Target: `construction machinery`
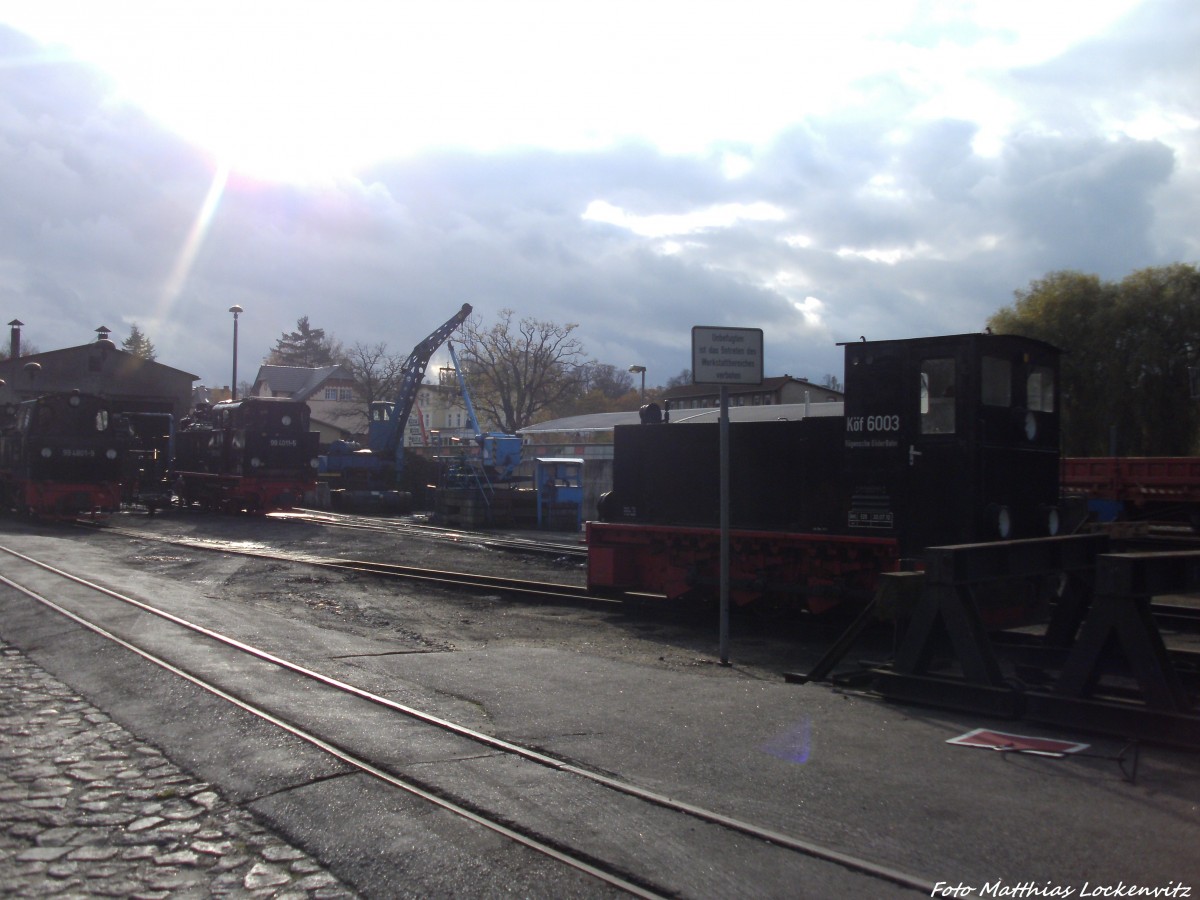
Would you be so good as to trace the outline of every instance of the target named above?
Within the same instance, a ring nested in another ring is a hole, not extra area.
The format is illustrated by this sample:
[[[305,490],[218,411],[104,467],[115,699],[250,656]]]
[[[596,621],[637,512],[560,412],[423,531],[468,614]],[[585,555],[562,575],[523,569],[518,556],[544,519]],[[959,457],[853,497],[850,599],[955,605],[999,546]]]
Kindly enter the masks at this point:
[[[520,436],[499,432],[484,432],[480,424],[453,344],[448,342],[448,347],[474,439],[475,448],[464,447],[460,453],[444,458],[440,473],[436,513],[438,520],[448,524],[471,526],[495,524],[501,521],[512,521],[519,516],[518,506],[523,506],[524,493],[510,490],[523,480],[514,472],[522,459],[522,444]]]
[[[322,459],[322,471],[340,486],[331,489],[331,501],[335,508],[346,507],[365,508],[390,512],[407,512],[411,504],[411,495],[399,490],[400,479],[404,469],[404,434],[431,356],[472,313],[472,305],[464,303],[457,312],[415,346],[403,366],[401,380],[395,399],[391,402],[377,401],[371,404],[368,427],[368,445],[365,449],[355,442],[339,441],[330,445],[328,453]]]

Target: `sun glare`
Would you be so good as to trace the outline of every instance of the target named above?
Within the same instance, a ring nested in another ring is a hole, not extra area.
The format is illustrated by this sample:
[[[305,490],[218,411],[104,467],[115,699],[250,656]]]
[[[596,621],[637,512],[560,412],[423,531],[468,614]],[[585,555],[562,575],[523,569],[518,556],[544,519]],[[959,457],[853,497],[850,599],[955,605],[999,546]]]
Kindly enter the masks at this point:
[[[1079,28],[1050,31],[1000,0],[926,4],[923,0],[866,0],[843,9],[742,0],[734,28],[729,13],[682,0],[611,0],[602,8],[544,0],[395,4],[350,0],[335,4],[314,0],[208,0],[204,4],[136,0],[104,5],[91,0],[13,0],[2,20],[105,71],[119,95],[244,174],[287,180],[338,177],[371,162],[447,145],[485,152],[520,145],[565,150],[594,149],[629,139],[649,141],[667,153],[702,152],[716,141],[762,142],[804,118],[844,109],[872,77],[897,77],[901,69],[932,112],[944,116],[969,103],[975,120],[987,119],[988,93],[947,95],[969,66],[1004,67],[1004,60],[1043,58],[1082,36]],[[1095,0],[1087,15],[1093,33],[1137,0]],[[750,157],[730,158],[730,178],[745,173]],[[1034,0],[1008,0],[1027,13]],[[980,23],[979,31],[956,27],[969,19]],[[818,41],[797,42],[797,36],[821,35]]]

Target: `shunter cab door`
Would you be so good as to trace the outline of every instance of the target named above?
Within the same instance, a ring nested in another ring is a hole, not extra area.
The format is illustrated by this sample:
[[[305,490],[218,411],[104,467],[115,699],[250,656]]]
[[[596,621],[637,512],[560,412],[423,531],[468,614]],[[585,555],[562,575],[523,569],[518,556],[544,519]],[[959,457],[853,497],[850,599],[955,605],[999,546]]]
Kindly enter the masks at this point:
[[[976,499],[973,479],[969,355],[962,343],[926,346],[919,343],[911,348],[908,389],[910,399],[915,401],[913,427],[908,437],[908,468],[905,488],[906,512],[904,543],[915,551],[930,546],[969,542],[975,539],[973,516]]]

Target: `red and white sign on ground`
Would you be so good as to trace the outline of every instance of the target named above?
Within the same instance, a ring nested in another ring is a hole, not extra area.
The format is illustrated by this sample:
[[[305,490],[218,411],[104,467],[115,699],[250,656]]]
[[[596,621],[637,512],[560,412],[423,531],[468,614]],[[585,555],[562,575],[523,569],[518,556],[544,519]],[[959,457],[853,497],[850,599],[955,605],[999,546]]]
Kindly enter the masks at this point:
[[[1018,735],[984,729],[977,729],[960,736],[949,739],[947,743],[1011,752],[1018,752],[1058,757],[1088,749],[1088,744],[1064,741],[1047,738]]]

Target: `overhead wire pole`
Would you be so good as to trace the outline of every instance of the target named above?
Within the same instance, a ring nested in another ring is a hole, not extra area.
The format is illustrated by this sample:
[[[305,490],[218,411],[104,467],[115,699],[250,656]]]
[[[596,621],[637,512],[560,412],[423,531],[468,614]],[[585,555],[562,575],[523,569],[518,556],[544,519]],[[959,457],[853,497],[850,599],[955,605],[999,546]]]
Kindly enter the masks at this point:
[[[729,420],[729,393],[727,385],[721,384],[720,389],[719,445],[720,460],[719,489],[720,498],[719,583],[720,622],[719,627],[719,659],[722,666],[729,666],[730,594],[730,501]]]

